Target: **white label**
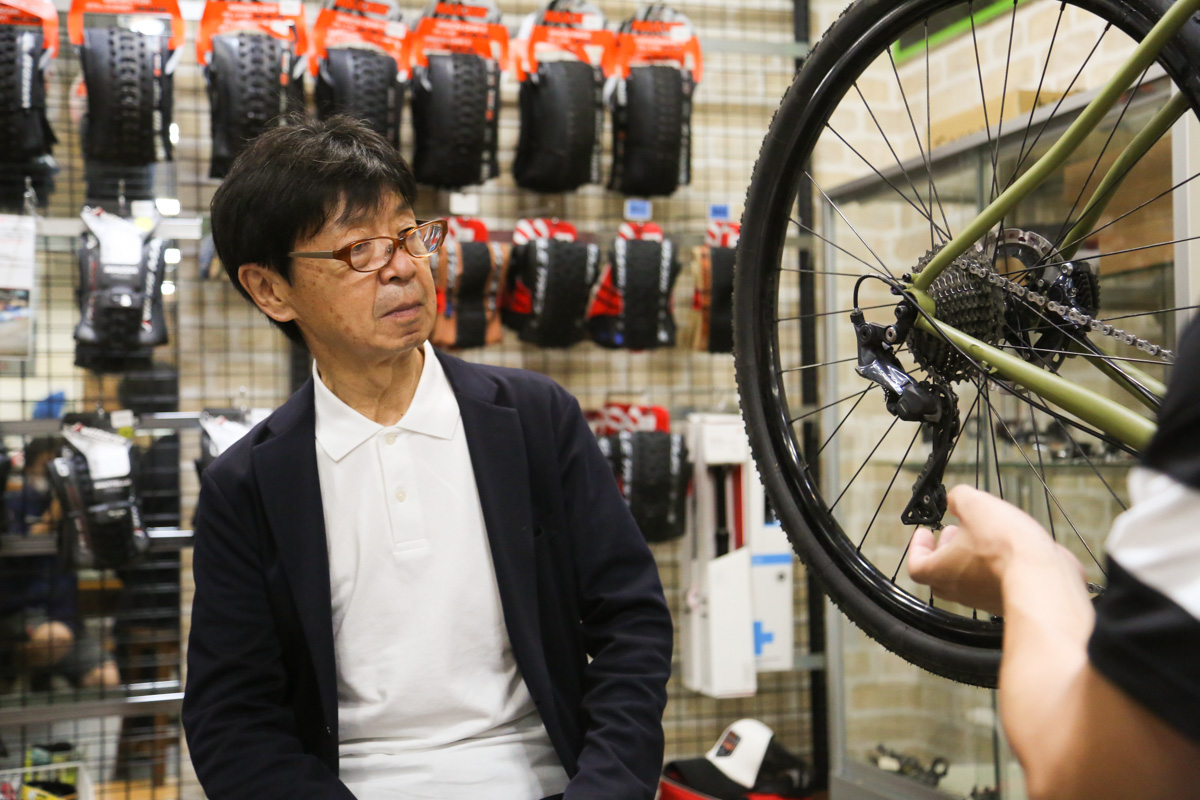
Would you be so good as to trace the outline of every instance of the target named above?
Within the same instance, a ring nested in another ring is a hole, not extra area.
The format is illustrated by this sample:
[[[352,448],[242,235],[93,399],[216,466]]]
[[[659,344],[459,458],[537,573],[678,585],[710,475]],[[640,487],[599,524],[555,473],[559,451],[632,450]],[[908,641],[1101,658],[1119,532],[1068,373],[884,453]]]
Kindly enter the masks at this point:
[[[154,218],[156,210],[156,204],[154,200],[136,200],[129,203],[132,218]]]
[[[644,222],[649,221],[652,217],[652,205],[651,201],[642,199],[627,199],[624,204],[624,219],[635,222]]]
[[[32,352],[34,304],[32,298],[36,258],[35,239],[35,218],[31,215],[0,215],[0,298],[3,302],[0,312],[0,359],[29,358]]]
[[[134,413],[131,410],[124,409],[111,412],[110,421],[114,429],[129,428],[134,427],[135,421]]]
[[[279,13],[284,16],[298,16],[301,12],[302,5],[301,0],[282,0],[279,4]]]
[[[402,39],[406,37],[408,30],[406,25],[400,21],[391,21],[386,24],[385,32],[388,37],[396,39]]]
[[[478,214],[480,209],[480,200],[478,195],[453,192],[449,196],[449,209],[451,214],[457,216],[473,216]]]

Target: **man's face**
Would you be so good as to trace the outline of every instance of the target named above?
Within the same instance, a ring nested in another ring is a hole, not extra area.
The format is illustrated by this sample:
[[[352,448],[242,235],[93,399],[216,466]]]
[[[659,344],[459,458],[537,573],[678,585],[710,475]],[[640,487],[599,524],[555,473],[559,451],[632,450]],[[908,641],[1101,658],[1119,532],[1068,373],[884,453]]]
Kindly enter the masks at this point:
[[[294,257],[291,284],[287,291],[287,303],[315,357],[369,359],[398,354],[422,346],[432,331],[436,315],[436,298],[430,258],[416,259],[401,247],[381,270],[365,273],[356,271],[344,262],[334,259]],[[416,225],[413,213],[399,197],[385,197],[379,212],[345,223],[336,222],[341,210],[331,216],[331,221],[313,237],[295,243],[295,251],[332,251],[358,240],[376,236],[397,236]]]

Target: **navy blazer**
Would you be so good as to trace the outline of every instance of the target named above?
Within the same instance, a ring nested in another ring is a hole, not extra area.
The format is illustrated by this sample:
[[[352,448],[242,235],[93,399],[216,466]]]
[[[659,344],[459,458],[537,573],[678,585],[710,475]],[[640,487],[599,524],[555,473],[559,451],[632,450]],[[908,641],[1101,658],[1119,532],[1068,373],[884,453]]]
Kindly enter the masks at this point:
[[[515,659],[570,780],[565,800],[648,800],[654,795],[664,750],[661,720],[670,668],[672,627],[655,564],[575,399],[550,379],[530,372],[477,365],[438,353],[458,401],[485,520],[505,620]],[[311,379],[272,415],[205,470],[195,519],[194,596],[182,718],[193,763],[204,790],[213,800],[352,798],[338,776],[338,715],[328,556],[316,457],[314,395]]]

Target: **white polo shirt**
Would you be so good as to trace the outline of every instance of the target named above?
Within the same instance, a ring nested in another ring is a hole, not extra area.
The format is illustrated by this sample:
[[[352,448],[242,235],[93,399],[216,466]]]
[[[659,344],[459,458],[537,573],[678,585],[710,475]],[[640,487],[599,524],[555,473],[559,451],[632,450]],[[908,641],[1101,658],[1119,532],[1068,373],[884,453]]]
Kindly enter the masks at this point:
[[[457,400],[429,343],[424,344],[424,367],[409,410],[397,425],[385,428],[348,407],[324,385],[314,364],[317,458],[329,554],[338,697],[340,778],[359,800],[412,799],[535,800],[564,791],[567,778],[516,664],[502,614],[499,591]]]

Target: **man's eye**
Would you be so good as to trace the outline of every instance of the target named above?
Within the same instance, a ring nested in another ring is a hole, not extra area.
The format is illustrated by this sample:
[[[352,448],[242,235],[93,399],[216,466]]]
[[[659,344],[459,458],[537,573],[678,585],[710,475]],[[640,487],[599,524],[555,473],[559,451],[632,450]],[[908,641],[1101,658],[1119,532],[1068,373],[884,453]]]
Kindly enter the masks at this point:
[[[351,247],[351,256],[365,256],[369,254],[373,248],[373,242],[369,241],[357,242]]]

